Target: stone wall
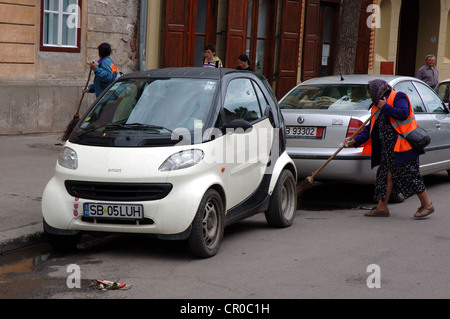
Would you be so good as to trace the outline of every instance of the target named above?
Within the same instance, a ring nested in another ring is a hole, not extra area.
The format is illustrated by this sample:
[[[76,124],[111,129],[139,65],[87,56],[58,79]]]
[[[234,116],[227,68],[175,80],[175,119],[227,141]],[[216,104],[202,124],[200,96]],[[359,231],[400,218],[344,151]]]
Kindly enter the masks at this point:
[[[104,41],[110,43],[113,49],[112,57],[119,70],[126,73],[138,70],[139,64],[137,44],[139,25],[139,0],[88,0],[82,1],[80,53],[40,51],[41,1],[31,0],[3,0],[0,4],[0,63],[1,67],[0,78],[0,135],[54,132],[62,132],[73,117],[82,95],[81,91],[85,84],[89,73],[88,61],[98,59],[97,46]],[[86,94],[80,111],[84,112],[94,100],[93,94]]]

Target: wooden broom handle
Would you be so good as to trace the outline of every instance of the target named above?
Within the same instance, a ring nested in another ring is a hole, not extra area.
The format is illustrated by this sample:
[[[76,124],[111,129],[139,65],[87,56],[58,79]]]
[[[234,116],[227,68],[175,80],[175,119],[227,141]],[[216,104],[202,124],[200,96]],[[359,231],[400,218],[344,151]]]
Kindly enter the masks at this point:
[[[75,117],[79,117],[79,113],[80,109],[85,93],[86,92],[83,92],[82,96],[79,103],[77,110],[75,114]],[[92,72],[92,69],[90,69],[89,73],[88,78],[84,87],[84,90],[82,91],[85,91],[87,88],[90,81],[91,76]]]
[[[311,175],[311,178],[314,178],[330,161],[345,147],[344,143],[325,163],[324,163],[324,164]],[[355,132],[349,137],[352,139],[361,131],[374,116],[378,113],[379,113],[380,109],[375,112],[371,114],[369,118],[358,128],[356,132]]]

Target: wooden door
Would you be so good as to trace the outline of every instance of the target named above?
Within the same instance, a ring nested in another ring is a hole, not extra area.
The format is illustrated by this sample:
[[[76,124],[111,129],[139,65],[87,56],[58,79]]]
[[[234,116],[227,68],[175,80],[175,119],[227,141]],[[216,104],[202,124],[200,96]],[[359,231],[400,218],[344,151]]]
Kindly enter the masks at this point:
[[[164,38],[163,53],[163,67],[180,67],[188,65],[188,59],[190,58],[188,54],[189,50],[189,43],[188,39],[190,24],[189,26],[190,16],[191,0],[165,0],[165,7]]]
[[[316,77],[318,73],[317,69],[318,61],[318,46],[320,35],[320,0],[307,0],[306,4],[305,13],[305,21],[304,38],[302,66],[302,81],[304,81],[311,78]]]
[[[228,19],[226,53],[225,66],[231,68],[235,68],[237,65],[237,60],[240,54],[245,53],[246,47],[247,22],[248,12],[248,1],[236,0],[229,0],[228,5]]]
[[[165,3],[163,59],[162,63],[164,67],[202,66],[204,45],[208,43],[216,43],[216,37],[218,0],[166,0]]]
[[[283,0],[282,9],[280,48],[280,54],[278,66],[278,78],[276,90],[276,95],[279,100],[282,97],[297,84],[297,79],[299,52],[301,22],[302,4],[302,0]]]
[[[372,13],[373,12],[367,12],[367,8],[374,2],[371,0],[362,0],[361,3],[360,20],[359,25],[357,45],[356,51],[354,71],[354,74],[367,74],[368,72],[369,53],[370,43],[370,39],[371,29],[367,25],[367,20]]]

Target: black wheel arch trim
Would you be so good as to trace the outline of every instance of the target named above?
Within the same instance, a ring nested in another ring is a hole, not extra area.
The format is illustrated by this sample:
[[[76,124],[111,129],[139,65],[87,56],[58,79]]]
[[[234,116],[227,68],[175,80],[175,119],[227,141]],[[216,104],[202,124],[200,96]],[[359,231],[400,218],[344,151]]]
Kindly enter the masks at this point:
[[[48,233],[53,235],[72,236],[77,235],[81,233],[81,231],[72,230],[60,229],[50,226],[45,220],[44,218],[43,220],[43,225],[44,231]]]

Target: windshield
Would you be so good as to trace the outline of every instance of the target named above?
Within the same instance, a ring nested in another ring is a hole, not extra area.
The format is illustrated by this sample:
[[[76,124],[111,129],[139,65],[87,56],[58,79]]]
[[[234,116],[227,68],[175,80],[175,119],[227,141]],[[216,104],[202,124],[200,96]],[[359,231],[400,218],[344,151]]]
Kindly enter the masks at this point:
[[[450,101],[450,82],[445,82],[440,84],[439,84],[436,89],[436,91],[440,97],[445,103],[449,103]]]
[[[359,84],[343,84],[339,85],[333,84],[325,84],[323,85],[303,85],[299,86],[287,96],[285,97],[280,105],[280,108],[285,109],[317,109],[340,110],[368,110],[371,104],[371,100],[367,90],[367,85]]]
[[[217,83],[206,79],[185,79],[173,78],[171,79],[136,79],[123,81],[115,83],[97,103],[83,120],[80,126],[80,134],[85,134],[93,132],[103,132],[147,134],[169,133],[178,128],[182,128],[190,130],[203,128],[209,115]]]

